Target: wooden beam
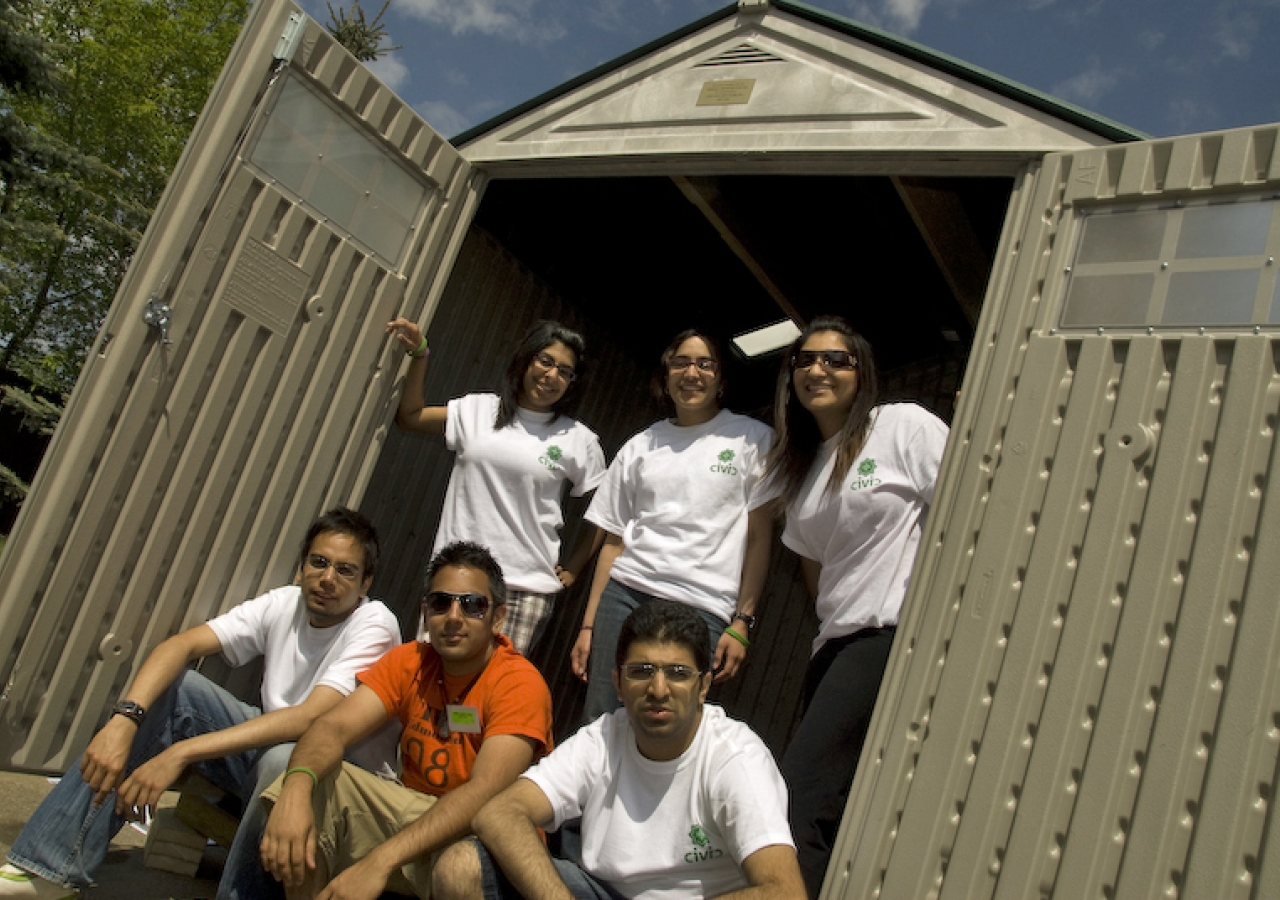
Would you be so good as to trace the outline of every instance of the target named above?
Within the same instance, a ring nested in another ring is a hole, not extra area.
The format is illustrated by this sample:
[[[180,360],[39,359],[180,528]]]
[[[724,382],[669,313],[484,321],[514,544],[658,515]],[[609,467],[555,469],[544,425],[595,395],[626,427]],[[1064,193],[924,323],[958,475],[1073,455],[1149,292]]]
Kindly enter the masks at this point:
[[[932,255],[962,312],[971,327],[976,324],[981,308],[991,267],[991,263],[957,195],[936,179],[901,176],[892,176],[893,184]]]
[[[741,261],[787,317],[803,327],[804,321],[796,307],[772,278],[760,258],[760,248],[753,245],[745,228],[719,190],[715,178],[674,176],[672,180],[685,196],[702,214],[715,229],[729,248]]]

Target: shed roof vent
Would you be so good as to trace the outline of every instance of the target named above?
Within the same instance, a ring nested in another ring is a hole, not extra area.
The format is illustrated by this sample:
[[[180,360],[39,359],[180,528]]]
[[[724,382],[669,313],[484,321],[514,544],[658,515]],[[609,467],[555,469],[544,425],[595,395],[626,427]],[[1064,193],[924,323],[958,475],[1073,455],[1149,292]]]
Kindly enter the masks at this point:
[[[772,62],[786,62],[786,59],[768,51],[745,42],[737,46],[724,51],[696,65],[695,68],[706,67],[713,67]]]

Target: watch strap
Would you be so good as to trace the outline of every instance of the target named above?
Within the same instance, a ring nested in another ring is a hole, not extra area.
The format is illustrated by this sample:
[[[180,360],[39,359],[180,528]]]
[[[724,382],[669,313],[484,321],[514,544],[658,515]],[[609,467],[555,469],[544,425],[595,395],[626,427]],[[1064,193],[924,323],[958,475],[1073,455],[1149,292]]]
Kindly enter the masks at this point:
[[[124,700],[116,703],[112,709],[112,715],[119,715],[129,719],[137,725],[141,725],[146,712],[142,706],[132,701]]]

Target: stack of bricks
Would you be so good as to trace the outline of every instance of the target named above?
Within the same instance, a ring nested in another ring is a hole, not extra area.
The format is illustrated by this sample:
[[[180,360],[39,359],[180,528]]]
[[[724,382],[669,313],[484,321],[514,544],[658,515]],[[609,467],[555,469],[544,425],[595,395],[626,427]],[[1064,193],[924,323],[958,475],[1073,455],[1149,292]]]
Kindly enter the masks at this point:
[[[158,810],[149,827],[144,852],[144,866],[189,877],[195,876],[209,839],[226,848],[230,848],[238,823],[237,819],[216,805],[225,793],[198,774],[191,772],[174,787],[180,792],[176,807],[164,805]]]
[[[193,878],[203,857],[207,841],[206,837],[179,820],[176,810],[172,808],[162,808],[157,811],[149,827],[144,850],[144,865],[150,868],[169,872]]]

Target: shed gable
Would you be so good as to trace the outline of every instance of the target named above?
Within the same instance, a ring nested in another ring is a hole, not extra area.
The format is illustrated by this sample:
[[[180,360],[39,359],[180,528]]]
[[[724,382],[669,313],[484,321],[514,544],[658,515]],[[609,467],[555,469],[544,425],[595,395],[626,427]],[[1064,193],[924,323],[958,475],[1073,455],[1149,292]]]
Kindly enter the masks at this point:
[[[698,28],[592,73],[460,139],[465,157],[499,175],[508,163],[526,173],[530,165],[565,158],[605,160],[639,156],[779,152],[791,154],[909,154],[925,159],[953,158],[957,153],[1006,161],[1010,167],[1049,151],[1078,149],[1112,143],[1115,137],[1099,134],[1044,109],[1023,102],[992,87],[928,63],[927,54],[905,55],[784,7],[747,4]]]

